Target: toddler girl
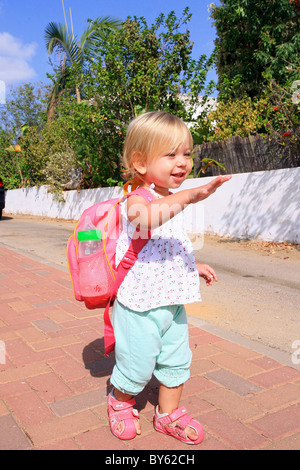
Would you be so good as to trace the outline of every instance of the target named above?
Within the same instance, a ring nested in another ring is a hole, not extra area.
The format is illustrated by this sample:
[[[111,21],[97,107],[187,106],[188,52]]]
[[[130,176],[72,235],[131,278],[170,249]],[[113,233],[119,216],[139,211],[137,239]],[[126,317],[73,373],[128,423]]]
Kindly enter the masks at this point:
[[[171,193],[169,189],[178,189],[192,170],[191,154],[193,142],[189,129],[179,118],[164,112],[149,112],[138,117],[129,125],[124,147],[123,162],[125,169],[137,184],[151,193],[150,203],[135,193],[121,203],[123,229],[117,245],[116,263],[121,261],[138,226],[140,235],[151,230],[152,236],[140,253],[137,260],[126,276],[118,291],[112,314],[116,345],[115,349],[116,361],[111,378],[113,388],[108,398],[108,410],[111,429],[114,435],[121,439],[131,439],[141,432],[138,411],[134,408],[135,402],[134,397],[146,386],[154,373],[160,384],[158,402],[154,418],[154,426],[157,431],[174,437],[188,444],[199,444],[205,437],[200,423],[190,417],[184,407],[179,407],[183,384],[188,380],[192,354],[189,347],[188,326],[184,305],[201,300],[200,293],[199,276],[204,277],[208,286],[218,279],[214,271],[209,265],[196,264],[191,243],[183,228],[182,212],[184,207],[207,198],[232,176],[220,176],[204,186]]]

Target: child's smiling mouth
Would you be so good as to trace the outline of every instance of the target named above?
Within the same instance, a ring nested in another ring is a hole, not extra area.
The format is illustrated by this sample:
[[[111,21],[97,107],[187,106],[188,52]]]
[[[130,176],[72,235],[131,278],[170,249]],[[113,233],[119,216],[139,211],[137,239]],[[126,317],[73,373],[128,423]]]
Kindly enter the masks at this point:
[[[185,172],[181,172],[179,173],[175,173],[171,174],[171,178],[172,177],[177,180],[177,179],[180,180],[184,178],[185,178],[186,173]]]

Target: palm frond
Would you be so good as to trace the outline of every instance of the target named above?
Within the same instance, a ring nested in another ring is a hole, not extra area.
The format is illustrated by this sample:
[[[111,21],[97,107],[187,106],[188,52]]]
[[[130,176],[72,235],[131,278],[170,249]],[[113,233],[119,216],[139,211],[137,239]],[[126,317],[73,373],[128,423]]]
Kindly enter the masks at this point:
[[[87,28],[82,34],[79,40],[69,33],[65,25],[52,22],[48,24],[45,30],[45,43],[49,55],[55,53],[59,55],[59,66],[58,70],[50,98],[48,118],[51,120],[53,115],[54,109],[58,96],[63,93],[66,85],[66,79],[69,72],[69,66],[80,66],[83,71],[85,64],[87,58],[95,53],[97,41],[101,40],[110,31],[116,31],[122,27],[122,21],[118,19],[108,16],[103,17],[98,17],[95,21],[88,20],[89,24]],[[81,99],[78,86],[76,83],[76,90],[77,102],[80,103]]]
[[[78,43],[79,48],[83,51],[87,47],[91,47],[96,40],[102,39],[105,34],[110,31],[115,31],[119,30],[122,26],[123,22],[116,18],[109,16],[99,17],[92,21],[88,19],[89,24],[85,31],[84,30],[82,34]]]
[[[50,22],[45,30],[45,37],[46,47],[49,54],[55,53],[65,53],[67,57],[67,60],[71,63],[77,62],[79,58],[79,51],[76,38],[73,38],[68,34],[64,25]]]

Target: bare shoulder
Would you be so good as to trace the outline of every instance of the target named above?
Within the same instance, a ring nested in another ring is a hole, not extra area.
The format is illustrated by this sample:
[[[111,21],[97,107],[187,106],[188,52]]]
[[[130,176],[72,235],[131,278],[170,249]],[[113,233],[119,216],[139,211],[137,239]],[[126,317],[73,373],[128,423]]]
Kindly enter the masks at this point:
[[[133,206],[134,205],[142,205],[146,206],[148,203],[148,201],[143,197],[139,195],[135,194],[127,198],[127,206],[128,208]]]

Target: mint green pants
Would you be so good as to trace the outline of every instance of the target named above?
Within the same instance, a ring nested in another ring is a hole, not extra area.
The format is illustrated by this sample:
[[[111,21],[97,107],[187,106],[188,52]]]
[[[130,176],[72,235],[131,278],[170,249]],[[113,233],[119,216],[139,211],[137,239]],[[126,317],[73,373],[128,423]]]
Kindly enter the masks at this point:
[[[154,374],[160,383],[170,388],[178,386],[187,381],[190,376],[189,368],[191,363],[192,354],[189,345],[187,317],[184,306],[180,305],[161,307],[144,312],[132,311],[115,300],[112,315],[112,323],[114,328],[116,343],[115,353],[116,361],[111,378],[111,383],[120,391],[136,396],[145,386]]]

